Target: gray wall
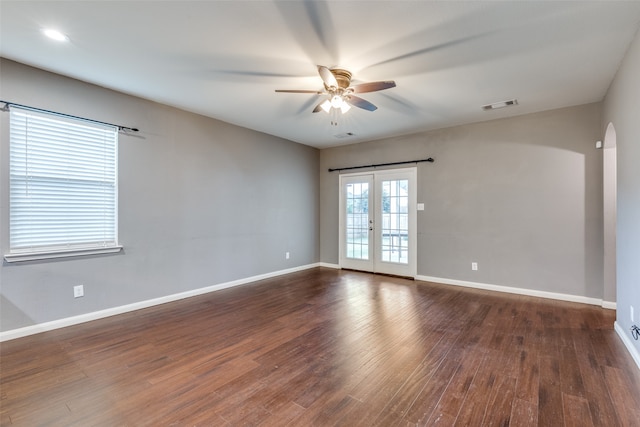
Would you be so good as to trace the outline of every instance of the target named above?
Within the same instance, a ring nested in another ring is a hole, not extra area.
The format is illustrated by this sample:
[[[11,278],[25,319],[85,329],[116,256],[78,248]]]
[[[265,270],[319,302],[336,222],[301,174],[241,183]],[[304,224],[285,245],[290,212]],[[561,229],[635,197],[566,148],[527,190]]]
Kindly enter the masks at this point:
[[[0,62],[0,99],[81,116],[141,128],[139,136],[119,136],[119,235],[125,254],[13,265],[3,264],[0,268],[1,315],[0,322],[3,331],[119,306],[253,276],[319,262],[318,207],[318,150],[298,144],[84,83],[6,60]],[[0,238],[0,252],[8,253],[8,114],[0,114]],[[74,300],[72,286],[84,283],[85,297]],[[285,261],[284,252],[290,250],[291,258]]]
[[[605,98],[602,131],[603,135],[608,123],[612,122],[616,130],[617,162],[617,226],[616,243],[617,265],[616,271],[617,283],[617,321],[640,353],[640,341],[631,340],[630,328],[632,324],[630,317],[630,306],[633,305],[635,310],[635,324],[640,326],[640,164],[640,93],[640,34],[637,34],[627,53],[623,62]]]
[[[603,115],[599,103],[493,121],[318,151],[301,145],[8,61],[0,62],[0,99],[142,128],[140,135],[120,137],[120,239],[125,247],[125,254],[0,266],[1,330],[8,330],[317,262],[338,263],[338,173],[329,173],[326,168],[434,157],[436,164],[418,164],[418,200],[427,206],[418,216],[418,274],[428,276],[603,298],[602,175],[601,152],[594,149],[594,142],[603,137],[602,118],[617,125],[619,150],[619,185],[618,301],[634,301],[640,313],[637,263],[640,209],[639,178],[633,159],[638,159],[638,95],[639,43],[637,38],[608,94]],[[8,114],[0,114],[0,251],[8,251]],[[85,298],[72,299],[72,285],[85,284]],[[628,331],[629,310],[619,303],[619,319]],[[471,260],[480,263],[478,272],[470,271]],[[291,260],[284,260],[284,251],[291,251]]]
[[[603,298],[602,199],[602,175],[601,152],[595,149],[595,141],[600,139],[601,104],[581,106],[480,123],[389,139],[322,150],[320,154],[320,255],[323,262],[338,264],[338,172],[326,172],[332,168],[435,157],[435,163],[418,163],[418,203],[425,203],[425,210],[418,213],[418,275],[553,292],[595,298]],[[471,271],[471,261],[479,262],[479,271]]]

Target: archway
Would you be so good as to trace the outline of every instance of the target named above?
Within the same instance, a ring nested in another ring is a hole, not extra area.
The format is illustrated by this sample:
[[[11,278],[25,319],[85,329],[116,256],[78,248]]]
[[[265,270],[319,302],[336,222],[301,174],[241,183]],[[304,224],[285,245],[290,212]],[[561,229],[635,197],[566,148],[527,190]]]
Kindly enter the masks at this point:
[[[615,308],[616,298],[616,232],[617,210],[617,161],[616,132],[612,123],[609,123],[606,129],[603,147],[603,219],[604,245],[603,274],[604,272],[603,306],[607,308]]]

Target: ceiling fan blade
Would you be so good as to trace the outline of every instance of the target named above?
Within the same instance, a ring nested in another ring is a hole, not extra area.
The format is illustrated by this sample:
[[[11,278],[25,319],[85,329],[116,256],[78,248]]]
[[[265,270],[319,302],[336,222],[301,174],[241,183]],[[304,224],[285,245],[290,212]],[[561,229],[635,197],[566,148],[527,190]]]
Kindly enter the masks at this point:
[[[311,108],[313,104],[317,102],[317,97],[308,97],[308,99],[302,104],[300,106],[295,112],[296,116],[303,114],[308,112],[309,108]]]
[[[347,102],[351,105],[370,111],[374,111],[378,108],[375,105],[359,97],[351,95],[347,100]]]
[[[353,89],[353,93],[360,93],[373,92],[383,90],[390,88],[396,87],[395,81],[379,81],[375,82],[372,82],[360,84],[350,87]]]
[[[275,90],[275,92],[282,93],[305,93],[320,94],[324,93],[322,91],[312,90]]]
[[[323,66],[318,66],[318,71],[323,81],[327,87],[338,87],[338,83],[335,77],[327,67]]]
[[[316,107],[313,109],[312,113],[317,113],[321,111],[322,111],[321,105],[325,102],[324,100],[317,104]]]

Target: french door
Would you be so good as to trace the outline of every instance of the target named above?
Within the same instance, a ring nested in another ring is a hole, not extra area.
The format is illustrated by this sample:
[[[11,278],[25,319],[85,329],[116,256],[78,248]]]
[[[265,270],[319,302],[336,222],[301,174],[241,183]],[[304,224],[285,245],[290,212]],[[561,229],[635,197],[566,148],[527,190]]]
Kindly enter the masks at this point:
[[[379,171],[363,174],[346,174],[340,176],[340,267],[366,271],[414,277],[416,272],[416,167],[405,169]]]

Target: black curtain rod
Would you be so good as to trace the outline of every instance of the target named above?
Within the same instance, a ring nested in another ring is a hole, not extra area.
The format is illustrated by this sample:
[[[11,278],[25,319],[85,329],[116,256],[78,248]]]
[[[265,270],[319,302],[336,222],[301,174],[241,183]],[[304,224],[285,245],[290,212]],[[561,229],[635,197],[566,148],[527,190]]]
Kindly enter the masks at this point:
[[[367,168],[373,168],[383,166],[388,166],[406,164],[419,163],[424,162],[428,162],[433,163],[434,159],[430,157],[430,158],[418,160],[406,161],[386,163],[374,164],[370,165],[358,166],[339,168],[329,168],[328,171],[330,172],[347,170]]]
[[[0,102],[6,105],[1,109],[4,111],[8,111],[11,106],[23,108],[39,112],[43,112],[69,118],[77,119],[105,125],[117,127],[119,131],[123,131],[138,132],[139,129],[130,127],[113,124],[111,123],[94,120],[72,115],[57,112],[24,105],[6,101],[0,100]]]

